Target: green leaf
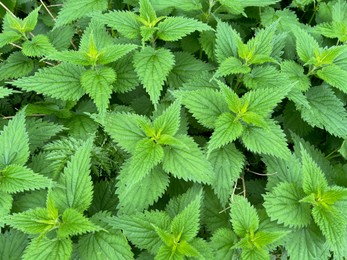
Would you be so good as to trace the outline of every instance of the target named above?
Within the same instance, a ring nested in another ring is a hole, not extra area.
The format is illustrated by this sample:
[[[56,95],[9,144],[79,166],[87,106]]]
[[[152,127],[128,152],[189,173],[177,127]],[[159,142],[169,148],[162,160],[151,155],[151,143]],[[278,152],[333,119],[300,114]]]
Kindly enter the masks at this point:
[[[48,32],[47,37],[48,35],[49,40],[55,48],[59,51],[67,50],[70,46],[71,45],[71,41],[75,33],[75,28],[71,25],[67,25],[69,26],[64,26],[57,28],[53,29],[52,31]]]
[[[145,138],[137,142],[134,153],[129,162],[129,167],[128,165],[127,171],[131,176],[131,181],[133,185],[139,182],[149,174],[152,169],[160,163],[163,159],[164,155],[164,151],[162,146],[158,144],[154,141],[148,138]],[[128,185],[132,186],[131,184]]]
[[[133,12],[113,11],[100,16],[98,19],[99,20],[110,27],[117,30],[121,34],[126,37],[130,39],[138,38],[140,35],[140,29],[141,23],[135,18],[137,17]]]
[[[231,221],[233,228],[234,232],[240,237],[244,237],[250,233],[254,233],[259,227],[259,218],[256,209],[249,203],[247,199],[242,196],[236,195],[238,196],[234,196],[233,201],[230,202],[230,213]]]
[[[317,71],[317,75],[326,82],[332,86],[337,88],[345,93],[347,93],[347,88],[345,85],[345,79],[347,76],[347,71],[336,65],[332,64],[332,65],[325,66],[321,69]]]
[[[226,76],[232,74],[240,74],[238,73],[244,74],[248,73],[252,70],[248,66],[243,64],[240,60],[234,57],[229,57],[224,60],[221,63],[219,67],[214,76],[215,77]]]
[[[150,24],[151,23],[155,21],[156,21],[157,17],[155,11],[152,6],[149,0],[141,0],[139,1],[140,9],[140,17],[145,21]]]
[[[144,249],[148,250],[151,254],[155,254],[163,243],[161,239],[155,230],[155,226],[163,230],[168,230],[170,225],[170,217],[166,213],[162,212],[155,211],[153,212],[145,212],[145,213],[127,216],[127,215],[112,218],[109,222],[110,225],[117,229],[122,229],[127,238],[140,249]]]
[[[312,259],[328,259],[329,251],[325,243],[325,240],[317,226],[312,224],[304,228],[293,230],[287,237],[285,241],[285,246],[288,251],[288,255],[293,259],[311,260]]]
[[[119,59],[127,54],[132,51],[136,49],[139,46],[132,44],[119,44],[115,45],[107,46],[100,50],[101,54],[98,60],[98,64],[107,64],[115,61]]]
[[[134,114],[127,114],[115,113],[113,114],[107,114],[104,120],[103,124],[106,132],[111,136],[113,140],[117,142],[122,148],[131,153],[134,154],[136,144],[141,140],[146,137],[145,132],[141,129],[140,124],[145,124],[150,123],[148,119],[142,116]]]
[[[112,91],[112,84],[116,79],[116,75],[113,69],[108,67],[104,67],[96,70],[87,70],[82,73],[81,78],[81,84],[84,89],[94,101],[100,113],[105,113],[108,107]]]
[[[12,84],[20,88],[27,91],[34,91],[40,94],[44,94],[51,97],[60,99],[65,100],[77,100],[81,98],[84,94],[83,88],[80,84],[80,78],[84,70],[85,69],[81,66],[64,63],[53,67],[47,68],[42,69],[36,72],[34,76],[26,77],[16,80],[10,84]]]
[[[212,89],[205,88],[201,90],[182,92],[182,103],[193,115],[198,121],[200,123],[204,126],[212,129],[214,128],[216,119],[223,113],[228,111],[227,103],[226,103],[222,94]]]
[[[29,144],[28,136],[25,125],[25,112],[26,111],[22,110],[15,115],[3,129],[0,133],[0,170],[11,164],[23,165],[27,162],[29,155]]]
[[[199,74],[211,70],[211,65],[195,58],[192,54],[185,52],[174,52],[175,58],[175,65],[171,71],[168,77],[168,83],[171,87],[175,89],[179,89],[182,85],[195,77]]]
[[[230,11],[234,14],[240,14],[244,12],[244,8],[251,6],[265,7],[266,6],[274,4],[280,1],[281,0],[264,0],[260,1],[254,0],[219,0],[219,2],[229,8]]]
[[[179,17],[169,17],[164,20],[164,21],[159,23],[158,28],[159,29],[157,34],[158,38],[163,40],[166,41],[174,41],[178,40],[191,33],[195,31],[203,31],[212,30],[212,28],[208,25],[197,20],[191,18]]]
[[[60,180],[61,185],[53,190],[52,195],[56,205],[59,210],[63,211],[67,208],[73,208],[80,212],[82,212],[87,209],[90,205],[92,201],[93,190],[93,186],[90,174],[90,155],[92,148],[92,141],[93,140],[89,139],[81,146],[76,150],[74,154],[68,162],[64,170],[64,174],[61,175]]]
[[[344,244],[344,240],[342,239],[346,234],[346,230],[347,220],[344,214],[337,209],[333,206],[326,207],[318,205],[320,206],[315,206],[312,210],[312,215],[316,223],[319,227],[327,241],[330,249],[334,251],[334,255],[341,256],[341,252],[343,251]]]
[[[20,259],[28,243],[28,236],[25,234],[21,232],[14,229],[11,230],[1,234],[0,237],[0,258],[3,259],[13,260]]]
[[[240,176],[242,170],[245,162],[245,158],[243,154],[236,148],[234,144],[229,144],[211,152],[209,159],[214,169],[215,173],[212,184],[214,190],[222,205],[226,205],[227,202],[232,192],[234,183]]]
[[[159,48],[161,49],[155,49],[148,46],[143,48],[140,52],[135,53],[133,62],[134,62],[135,71],[136,71],[146,91],[149,95],[152,102],[156,107],[160,98],[160,93],[162,89],[164,83],[169,73],[172,69],[175,63],[174,59],[174,55],[167,49]]]
[[[217,119],[215,123],[215,129],[212,135],[208,145],[208,152],[209,154],[215,149],[221,148],[223,146],[234,141],[235,140],[240,137],[243,131],[243,126],[239,120],[234,116],[230,113],[222,113]]]
[[[336,97],[331,88],[326,85],[319,86],[313,87],[306,93],[311,109],[303,109],[301,112],[302,118],[312,126],[316,126],[327,131],[333,135],[339,137],[346,138],[347,134],[347,114],[340,99]]]
[[[29,15],[25,18],[23,19],[23,23],[22,28],[23,26],[23,32],[28,32],[33,31],[36,26],[38,19],[38,13],[41,7],[39,7],[30,12]]]
[[[199,0],[155,0],[151,0],[152,6],[153,6],[155,10],[160,11],[170,8],[173,8],[188,12],[188,11],[201,10],[202,6]]]
[[[238,32],[234,29],[227,23],[219,21],[218,21],[216,33],[216,38],[215,51],[218,63],[221,63],[226,59],[232,56],[237,58],[238,53],[239,52],[237,52],[239,44],[243,42],[242,41],[240,36]]]
[[[55,50],[53,46],[50,42],[48,37],[46,35],[41,34],[34,36],[29,42],[29,40],[24,42],[22,46],[22,52],[27,56],[38,57],[42,56],[47,55],[54,52]]]
[[[185,146],[179,147],[164,147],[164,151],[163,168],[166,172],[170,173],[177,178],[203,183],[211,183],[212,179],[213,170],[211,164],[206,160],[204,155],[195,142],[189,136],[180,135],[175,137],[184,143],[185,143]]]
[[[92,232],[99,231],[100,227],[97,226],[87,218],[82,215],[81,213],[76,210],[72,208],[67,208],[62,215],[62,220],[59,226],[58,231],[57,233],[58,237],[62,238],[69,237],[75,235],[79,235],[88,232]]]
[[[174,136],[177,132],[179,128],[180,124],[180,113],[181,109],[180,102],[176,101],[170,105],[164,112],[153,121],[153,124],[155,131],[161,135],[164,134],[172,136]]]
[[[202,195],[203,194],[199,193],[194,200],[190,202],[190,204],[185,207],[180,213],[173,218],[171,225],[171,231],[173,235],[177,238],[178,237],[180,241],[184,241],[188,242],[192,240],[197,234],[199,230],[200,226],[199,220],[200,218],[200,211],[201,205]]]
[[[247,101],[248,105],[247,112],[249,111],[254,112],[259,115],[263,117],[267,117],[274,109],[278,103],[280,103],[282,99],[284,99],[291,88],[291,86],[272,88],[263,88],[250,91],[245,94],[242,99]]]
[[[28,247],[27,247],[23,256],[23,260],[30,260],[34,259],[39,260],[53,259],[58,260],[67,260],[71,258],[72,250],[72,242],[69,238],[59,239],[60,238],[49,239],[46,237],[37,237],[32,240]]]
[[[286,138],[280,126],[275,123],[275,121],[267,120],[267,128],[261,128],[253,126],[245,128],[241,137],[243,143],[247,149],[253,152],[272,155],[280,158],[287,159],[290,155],[290,151],[287,146]]]
[[[95,259],[95,260],[114,259],[133,259],[134,257],[128,242],[125,237],[121,232],[117,232],[113,230],[108,230],[108,232],[104,232],[102,231],[85,235],[80,238],[78,244],[77,249],[82,260]]]
[[[38,234],[45,233],[50,230],[56,228],[56,221],[48,217],[47,209],[43,208],[38,208],[34,209],[30,209],[30,210],[15,214],[5,217],[5,223],[25,233],[30,234]]]
[[[120,174],[116,192],[118,195],[119,201],[118,205],[119,211],[117,212],[129,214],[133,212],[141,212],[149,206],[154,204],[163,194],[167,188],[169,184],[169,177],[160,167],[156,167],[151,170],[149,174],[144,177],[141,181],[135,184],[131,185],[133,182],[131,172],[125,171]]]
[[[305,194],[301,187],[298,186],[298,184],[286,182],[282,182],[274,188],[264,196],[264,206],[271,220],[276,221],[280,224],[284,224],[285,226],[296,227],[304,227],[309,225],[311,221],[311,212],[310,205],[306,203],[299,203],[300,200],[305,197]]]
[[[326,179],[322,171],[313,160],[310,156],[305,149],[301,148],[302,169],[303,179],[302,187],[304,191],[308,196],[309,194],[313,193],[318,196],[319,199],[328,189],[328,184]]]
[[[3,227],[3,223],[1,219],[4,216],[8,215],[10,212],[12,207],[13,201],[13,197],[9,194],[5,192],[0,191],[0,227]],[[0,253],[1,251],[1,246],[0,248]],[[1,245],[1,241],[0,243]],[[0,255],[1,257],[1,253]]]
[[[0,81],[7,79],[13,78],[17,78],[21,77],[26,76],[34,69],[35,62],[22,54],[21,52],[13,52],[0,67]]]
[[[112,66],[115,71],[117,76],[117,80],[113,83],[113,89],[115,92],[122,93],[127,92],[134,89],[135,87],[139,85],[139,81],[137,77],[137,75],[134,69],[133,64],[129,63],[127,57],[124,57],[112,63]]]
[[[279,70],[273,66],[269,65],[264,65],[262,66],[258,66],[254,67],[250,73],[244,75],[243,80],[244,83],[247,88],[256,90],[262,88],[271,87],[274,89],[279,89],[283,88],[285,89],[295,83],[289,82],[287,78],[282,74],[281,74]]]
[[[75,20],[88,15],[89,13],[106,10],[108,6],[108,4],[107,0],[67,0],[64,4],[60,11],[56,20],[55,27],[60,27],[60,26],[68,24]]]
[[[26,122],[27,130],[30,142],[29,147],[31,152],[32,151],[33,151],[37,148],[43,146],[43,144],[49,140],[54,136],[63,130],[65,128],[61,125],[55,124],[51,122],[47,121],[43,121],[42,119],[28,118],[27,118]]]
[[[211,246],[213,249],[216,259],[233,259],[231,260],[237,259],[238,256],[238,252],[234,249],[232,248],[237,241],[237,237],[235,233],[231,230],[226,228],[221,228],[216,231],[213,235],[211,239]]]
[[[300,59],[305,62],[309,62],[311,58],[315,57],[315,54],[319,49],[320,48],[316,40],[306,31],[300,28],[296,28],[295,31],[293,30],[294,33],[296,38],[296,47],[297,53]]]
[[[4,32],[0,33],[0,48],[1,48],[6,45],[10,43],[13,43],[22,38],[22,35],[14,31],[7,31],[9,32]]]
[[[51,185],[51,180],[41,175],[35,173],[30,169],[23,166],[15,165],[9,165],[0,171],[1,180],[0,185],[0,191],[11,193],[15,193],[27,190],[39,189],[47,187]]]
[[[289,78],[291,82],[295,82],[295,88],[297,88],[302,91],[305,91],[309,89],[311,85],[310,79],[304,73],[304,68],[295,62],[293,61],[285,61],[281,63],[281,68],[282,74],[283,74]]]

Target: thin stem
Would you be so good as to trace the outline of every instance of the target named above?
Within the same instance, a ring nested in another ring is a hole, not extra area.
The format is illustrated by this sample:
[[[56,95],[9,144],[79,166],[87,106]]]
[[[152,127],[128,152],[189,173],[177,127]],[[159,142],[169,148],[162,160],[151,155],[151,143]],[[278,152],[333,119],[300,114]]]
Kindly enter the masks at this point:
[[[15,19],[16,17],[12,12],[12,11],[5,6],[1,1],[0,4],[8,13],[10,13]]]
[[[22,49],[22,47],[14,43],[11,43],[9,44],[20,49]]]
[[[56,19],[45,4],[42,0],[40,0],[41,3],[44,7],[53,20],[54,22]]]
[[[275,173],[277,172],[269,174],[268,172],[268,174],[264,174],[253,171],[247,168],[246,167],[246,171],[247,171],[254,174],[261,176],[269,176],[277,174]]]
[[[244,176],[241,177],[243,190],[242,192],[245,199],[246,197],[246,188],[245,183]]]

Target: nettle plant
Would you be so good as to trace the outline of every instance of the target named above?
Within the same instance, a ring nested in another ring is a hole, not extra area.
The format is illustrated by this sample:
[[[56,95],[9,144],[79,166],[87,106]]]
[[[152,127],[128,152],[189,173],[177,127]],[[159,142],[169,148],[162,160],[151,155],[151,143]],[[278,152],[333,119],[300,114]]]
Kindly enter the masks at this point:
[[[272,0],[128,0],[118,1],[96,0],[6,0],[0,2],[1,33],[0,38],[0,259],[221,259],[347,259],[347,113],[345,108],[347,101],[347,1],[301,0],[286,1]]]

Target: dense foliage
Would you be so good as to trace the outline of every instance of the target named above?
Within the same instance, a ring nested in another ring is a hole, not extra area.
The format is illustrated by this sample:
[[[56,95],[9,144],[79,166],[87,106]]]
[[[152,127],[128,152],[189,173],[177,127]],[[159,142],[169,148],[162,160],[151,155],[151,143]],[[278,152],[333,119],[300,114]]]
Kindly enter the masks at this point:
[[[46,0],[2,0],[0,4],[1,31],[0,36],[0,259],[101,259],[255,259],[347,259],[347,110],[347,2],[343,0],[260,0]]]

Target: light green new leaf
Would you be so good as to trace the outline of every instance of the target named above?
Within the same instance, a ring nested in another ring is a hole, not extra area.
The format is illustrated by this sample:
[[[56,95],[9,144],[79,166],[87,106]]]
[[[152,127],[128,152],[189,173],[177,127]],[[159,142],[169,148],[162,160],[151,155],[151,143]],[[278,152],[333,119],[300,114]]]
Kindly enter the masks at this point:
[[[159,38],[165,41],[174,41],[178,40],[191,33],[195,31],[203,31],[212,30],[212,28],[208,25],[197,20],[191,18],[179,17],[167,17],[163,22],[159,23],[158,28],[159,29],[157,33],[158,38]]]
[[[154,167],[149,174],[144,177],[141,181],[131,185],[133,183],[132,173],[127,171],[122,171],[119,177],[119,181],[117,184],[117,193],[119,201],[117,206],[119,210],[117,211],[120,213],[132,214],[134,212],[141,212],[149,206],[154,204],[163,194],[167,188],[169,184],[169,176],[159,167]]]
[[[0,191],[11,193],[15,193],[27,190],[41,189],[47,187],[51,185],[51,180],[41,175],[35,173],[30,169],[23,166],[15,165],[10,165],[1,170],[0,169],[1,178],[0,187]]]
[[[155,130],[159,135],[164,134],[172,136],[174,136],[177,132],[179,128],[180,124],[180,113],[181,109],[180,102],[176,101],[170,105],[163,113],[154,120],[153,125]]]
[[[238,47],[241,42],[242,44],[242,42],[241,38],[238,32],[234,29],[227,23],[219,21],[218,21],[216,33],[216,38],[215,51],[218,63],[222,63],[225,59],[231,57],[231,56],[236,57],[237,57],[238,53]]]
[[[305,149],[301,148],[302,169],[303,179],[302,187],[304,191],[308,196],[312,193],[313,193],[320,198],[327,190],[328,188],[328,183],[322,171],[317,165]]]
[[[92,201],[93,190],[93,186],[90,174],[90,155],[92,148],[92,141],[93,140],[89,139],[81,146],[76,150],[74,154],[71,158],[67,163],[67,165],[64,169],[64,174],[61,175],[60,179],[60,183],[59,187],[55,188],[52,193],[53,198],[56,205],[58,209],[62,212],[68,208],[75,208],[78,212],[82,212],[87,209],[90,205]]]
[[[320,50],[318,49],[320,48],[316,40],[306,31],[300,28],[296,28],[293,31],[295,35],[296,39],[296,47],[297,53],[299,57],[302,61],[307,62],[312,58],[315,57],[315,53]]]
[[[119,231],[108,230],[108,232],[103,232],[103,231],[87,234],[79,239],[77,249],[82,260],[87,260],[92,259],[96,260],[115,259],[123,260],[130,259],[134,258],[131,248],[125,236]]]
[[[38,7],[31,12],[30,12],[28,16],[23,19],[23,25],[22,23],[23,32],[28,32],[33,31],[37,23],[38,19],[38,13],[41,7]]]
[[[345,85],[347,75],[347,71],[336,65],[333,64],[331,65],[326,66],[319,70],[317,72],[318,77],[319,77],[332,86],[337,88],[344,92],[345,93],[347,93],[347,89],[346,84]]]
[[[161,49],[155,49],[151,47],[147,46],[139,52],[135,53],[133,61],[135,69],[146,91],[149,95],[152,102],[155,106],[158,104],[160,98],[160,94],[165,81],[169,73],[172,69],[175,63],[174,59],[174,55],[167,49],[159,48]]]
[[[50,42],[49,39],[46,35],[40,34],[35,36],[29,41],[29,40],[24,42],[22,46],[22,51],[26,56],[41,57],[39,56],[49,55],[49,54],[54,52],[56,50]]]
[[[329,205],[332,205],[339,202],[345,202],[347,198],[347,189],[337,186],[331,186],[333,187],[329,187],[327,191],[322,195],[321,200],[324,204],[325,203]]]
[[[329,250],[326,245],[325,240],[317,226],[313,222],[312,224],[304,228],[297,229],[292,231],[287,237],[285,241],[285,245],[289,255],[291,259],[300,259],[304,260],[319,259],[329,259]]]
[[[234,260],[238,259],[238,252],[234,249],[231,248],[236,244],[237,240],[238,239],[236,235],[232,230],[225,228],[221,228],[216,231],[213,235],[211,239],[211,246],[213,249],[216,259],[227,259]]]
[[[229,57],[224,60],[221,63],[219,67],[214,76],[215,77],[226,76],[232,74],[240,74],[238,73],[244,74],[249,73],[251,70],[251,68],[246,65],[245,65],[238,59],[234,57]]]
[[[26,76],[34,69],[35,62],[29,58],[25,56],[20,52],[13,52],[0,67],[0,79],[1,81],[6,79],[13,78],[17,78],[21,77]]]
[[[296,227],[303,227],[308,225],[311,221],[311,212],[310,205],[306,203],[300,203],[299,201],[306,196],[302,188],[293,183],[286,182],[282,182],[274,188],[269,192],[264,195],[264,205],[265,209],[271,220],[276,221],[280,224],[284,224],[285,226]]]
[[[234,232],[240,237],[244,237],[250,233],[254,233],[259,227],[259,218],[256,209],[249,203],[247,199],[242,196],[236,195],[238,196],[234,196],[233,201],[230,202],[230,213],[231,221],[233,228]]]
[[[37,209],[32,209],[23,212],[10,215],[4,218],[5,219],[5,223],[27,234],[38,234],[45,233],[50,230],[56,228],[56,220],[49,218],[47,209],[43,208],[35,208]]]
[[[272,155],[280,158],[287,159],[290,155],[290,151],[287,146],[287,143],[285,135],[282,130],[280,126],[271,120],[267,120],[267,128],[261,128],[253,126],[245,128],[242,134],[241,138],[243,143],[247,149],[253,152]]]
[[[347,113],[343,106],[343,104],[340,99],[336,97],[336,96],[330,87],[326,85],[322,85],[310,88],[306,94],[308,100],[311,108],[309,109],[302,109],[301,114],[302,118],[312,126],[316,126],[327,131],[331,134],[338,137],[347,138]]]
[[[28,243],[28,236],[25,234],[21,232],[14,229],[9,230],[11,231],[4,232],[0,234],[0,258],[2,259],[13,260],[20,259]]]
[[[141,129],[140,124],[148,124],[150,123],[148,119],[142,116],[134,114],[116,113],[111,114],[106,115],[103,123],[105,130],[112,138],[116,142],[124,149],[130,153],[134,154],[135,148],[137,143],[141,140],[146,137],[145,132]]]
[[[163,243],[163,242],[155,230],[155,226],[163,230],[169,230],[170,224],[170,218],[167,213],[156,211],[152,211],[134,215],[126,215],[115,217],[109,219],[109,224],[116,229],[122,229],[127,238],[140,249],[144,249],[148,250],[151,254],[155,254]]]
[[[145,138],[137,142],[133,155],[130,159],[127,169],[128,174],[131,175],[131,180],[132,184],[136,185],[144,178],[150,173],[150,171],[162,161],[164,156],[164,151],[162,146],[158,144],[154,141],[148,138]],[[129,182],[128,185],[133,186]]]
[[[199,193],[194,200],[181,211],[178,215],[173,218],[171,225],[171,232],[176,238],[179,237],[180,241],[184,241],[189,242],[196,236],[199,230],[200,226],[200,211],[201,205],[202,195],[203,194]]]
[[[234,183],[239,177],[241,173],[242,169],[244,165],[245,159],[244,155],[232,144],[227,145],[222,147],[211,152],[209,159],[214,169],[215,173],[212,184],[212,188],[213,188],[222,205],[226,205],[227,202],[232,192]]]
[[[204,155],[192,138],[184,135],[180,135],[175,137],[184,143],[185,143],[185,146],[179,147],[164,147],[164,151],[163,168],[166,172],[170,173],[177,178],[180,178],[186,180],[190,180],[201,183],[211,183],[212,179],[213,170],[211,165],[206,159]]]
[[[4,32],[0,33],[0,48],[1,48],[6,45],[10,43],[13,43],[20,39],[21,39],[22,35],[14,31],[7,31],[9,32]]]
[[[44,94],[51,97],[60,99],[65,100],[79,100],[84,94],[83,88],[80,83],[80,77],[84,70],[85,69],[81,66],[65,63],[63,63],[56,66],[42,69],[35,73],[35,75],[29,77],[25,77],[14,81],[15,82],[10,83],[20,88],[27,91],[34,91],[40,94]]]
[[[228,107],[226,103],[222,94],[212,89],[205,88],[201,90],[196,91],[192,91],[182,92],[182,103],[189,111],[197,119],[199,123],[208,128],[212,129],[214,128],[216,119],[223,113],[228,111]]]
[[[87,70],[82,73],[81,78],[81,84],[84,89],[94,101],[100,113],[105,113],[108,107],[112,91],[113,88],[111,84],[116,80],[116,75],[113,69],[108,67],[104,67],[96,70]]]
[[[9,121],[7,126],[4,126],[3,130],[0,133],[0,170],[11,164],[23,165],[27,162],[29,155],[29,144],[28,136],[25,125],[25,111],[23,110],[19,112]]]
[[[318,205],[312,209],[312,214],[316,224],[317,224],[327,241],[330,249],[334,251],[334,255],[340,256],[343,250],[344,244],[344,239],[342,239],[346,234],[346,229],[347,221],[346,216],[341,213],[337,208],[333,206],[326,207]]]
[[[244,128],[240,121],[234,116],[230,113],[224,113],[218,117],[215,123],[215,129],[212,135],[208,144],[208,154],[209,154],[215,149],[221,148],[223,146],[231,142],[232,142],[241,136]]]
[[[81,213],[76,210],[72,208],[67,208],[62,215],[62,220],[59,226],[57,234],[59,238],[64,238],[69,237],[75,235],[79,235],[88,232],[92,232],[99,231],[101,228],[97,226],[87,218],[82,215]]]
[[[55,27],[60,27],[60,26],[68,24],[75,20],[88,15],[89,13],[96,12],[100,12],[106,10],[108,6],[108,1],[106,0],[69,0],[65,1],[63,6],[58,14],[55,25]]]
[[[98,20],[102,22],[112,28],[117,30],[118,31],[124,36],[130,39],[138,38],[140,35],[140,29],[141,23],[137,20],[136,16],[133,12],[113,11],[98,17]]]
[[[68,260],[71,258],[72,250],[72,242],[70,238],[59,239],[59,238],[50,239],[44,236],[45,237],[40,237],[34,238],[26,249],[23,256],[23,260],[33,260],[31,259],[40,260],[45,260],[49,259],[60,260]]]

